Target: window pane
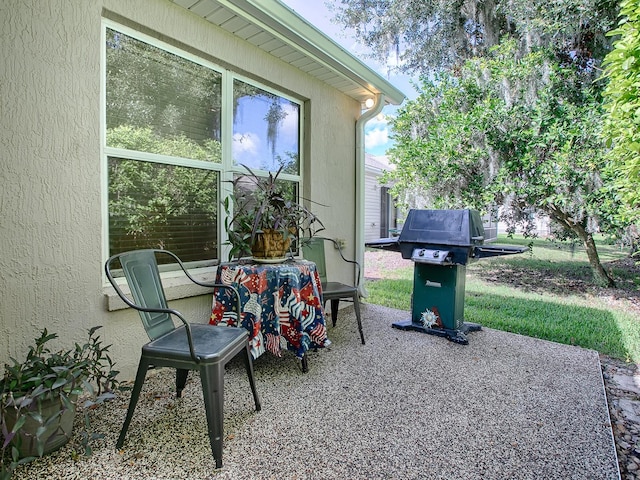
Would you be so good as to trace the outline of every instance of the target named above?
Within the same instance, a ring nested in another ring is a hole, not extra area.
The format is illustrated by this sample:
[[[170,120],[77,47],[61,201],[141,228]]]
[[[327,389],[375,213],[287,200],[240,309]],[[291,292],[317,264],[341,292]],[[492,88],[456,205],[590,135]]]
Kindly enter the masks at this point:
[[[296,175],[300,173],[299,168],[299,142],[300,106],[291,101],[238,80],[234,80],[233,156],[235,165],[244,164],[250,167],[271,171],[277,171],[280,166],[284,165],[284,172]]]
[[[109,157],[109,238],[111,255],[124,251],[143,248],[165,248],[175,253],[184,261],[210,260],[218,258],[217,222],[218,218],[218,173],[214,171]]]
[[[215,71],[111,29],[107,29],[106,51],[107,65],[106,86],[107,146],[209,161],[221,163],[220,145],[221,105],[221,74]]]

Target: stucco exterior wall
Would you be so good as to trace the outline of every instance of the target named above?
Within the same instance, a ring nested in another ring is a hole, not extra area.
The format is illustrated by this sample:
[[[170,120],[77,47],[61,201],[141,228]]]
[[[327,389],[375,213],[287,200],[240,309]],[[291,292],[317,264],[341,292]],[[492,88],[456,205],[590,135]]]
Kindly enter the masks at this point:
[[[23,359],[27,346],[43,327],[58,334],[60,347],[84,340],[88,327],[101,324],[104,342],[113,344],[111,353],[124,379],[134,376],[140,347],[147,339],[137,314],[129,310],[107,311],[105,297],[103,215],[104,166],[101,151],[101,18],[125,21],[128,27],[141,27],[145,33],[201,51],[233,69],[275,86],[307,102],[308,132],[304,195],[325,206],[316,209],[325,222],[328,236],[346,238],[348,252],[354,252],[355,123],[361,109],[358,103],[315,79],[219,29],[166,0],[5,0],[0,7],[0,31],[3,47],[0,51],[0,182],[0,363],[6,363],[10,356]],[[171,305],[195,320],[206,322],[210,313],[211,295],[203,295],[177,301]],[[337,265],[328,265],[338,280],[349,281],[350,273]]]

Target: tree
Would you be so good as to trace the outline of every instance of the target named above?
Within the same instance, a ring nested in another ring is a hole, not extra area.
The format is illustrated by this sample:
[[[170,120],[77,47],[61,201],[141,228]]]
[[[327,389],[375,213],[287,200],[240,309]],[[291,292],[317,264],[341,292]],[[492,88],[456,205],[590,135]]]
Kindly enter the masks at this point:
[[[506,35],[517,38],[520,51],[525,52],[542,45],[588,61],[602,58],[610,47],[605,35],[614,25],[617,15],[617,0],[404,0],[340,0],[327,5],[335,12],[335,21],[354,30],[357,40],[372,49],[374,55],[384,64],[391,52],[396,52],[401,70],[410,73],[426,74],[460,65],[467,59],[484,55]]]
[[[395,52],[399,69],[405,72],[423,74],[424,102],[407,104],[395,122],[395,133],[400,146],[390,152],[399,165],[394,174],[400,188],[411,185],[421,188],[431,205],[452,206],[468,205],[486,209],[484,201],[504,202],[511,222],[524,219],[533,210],[547,213],[564,231],[581,238],[586,247],[596,276],[608,285],[613,283],[600,264],[591,234],[597,226],[601,229],[613,228],[619,205],[604,165],[599,134],[601,129],[601,96],[593,85],[603,59],[611,46],[606,34],[614,25],[617,17],[617,0],[457,0],[450,2],[435,0],[340,0],[334,7],[336,21],[353,29],[361,42],[372,49],[379,60],[385,62],[390,52]],[[511,39],[507,55],[498,63],[499,51],[494,49],[507,37]],[[528,63],[538,66],[527,71],[523,70]]]
[[[618,28],[610,32],[610,36],[619,36],[614,45],[614,49],[604,58],[605,73],[609,81],[605,90],[607,117],[605,125],[605,133],[612,147],[610,154],[610,169],[615,178],[615,185],[627,207],[622,215],[630,221],[640,221],[640,151],[640,3],[636,0],[626,0],[621,3],[621,18]]]
[[[484,118],[493,111],[495,99],[486,96],[473,77],[455,77],[444,72],[432,81],[422,76],[421,93],[416,100],[408,102],[399,111],[392,125],[395,146],[388,152],[391,163],[397,166],[395,170],[386,174],[386,180],[393,180],[394,185],[393,192],[401,198],[407,192],[421,192],[423,205],[438,208],[458,208],[471,207],[484,211],[488,201],[485,195],[488,179],[488,173],[496,170],[495,160],[487,149],[482,125],[491,123]]]
[[[602,180],[600,174],[605,162],[604,151],[599,132],[602,117],[598,92],[592,85],[590,72],[571,64],[563,64],[555,53],[546,49],[537,49],[522,57],[517,56],[515,40],[491,49],[487,57],[468,61],[454,74],[443,74],[432,82],[423,76],[422,94],[403,108],[393,126],[396,145],[390,152],[391,162],[399,166],[390,174],[401,189],[417,181],[429,194],[434,205],[443,207],[470,206],[481,209],[488,205],[508,205],[506,220],[512,225],[532,210],[545,214],[583,242],[596,278],[608,286],[614,286],[613,281],[601,265],[593,238],[599,215]]]

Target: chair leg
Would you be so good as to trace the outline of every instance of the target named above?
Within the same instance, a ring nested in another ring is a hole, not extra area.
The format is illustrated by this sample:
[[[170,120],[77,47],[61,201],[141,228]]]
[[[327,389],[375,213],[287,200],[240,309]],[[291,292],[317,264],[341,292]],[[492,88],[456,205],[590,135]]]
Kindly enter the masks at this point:
[[[244,359],[245,365],[249,380],[250,385],[255,403],[256,411],[261,411],[261,402],[256,389],[254,375],[253,365],[253,361],[249,344],[247,342],[246,350],[246,354],[244,355]]]
[[[365,344],[365,340],[361,321],[360,306],[358,295],[357,291],[353,297],[354,308],[356,316],[359,331],[361,339],[361,343],[364,345]]]
[[[182,391],[184,390],[188,376],[189,370],[185,369],[176,369],[176,397],[181,399]]]
[[[340,299],[331,299],[331,310],[332,326],[335,327],[336,325],[338,312],[339,304]]]
[[[134,412],[145,379],[149,364],[144,358],[141,358],[138,369],[133,389],[131,395],[126,417],[116,444],[116,448],[121,448],[124,442],[126,434]]]
[[[222,468],[223,434],[223,426],[224,386],[224,365],[220,364],[216,364],[206,366],[200,369],[201,380],[207,420],[208,432],[213,455],[216,464],[216,468]]]

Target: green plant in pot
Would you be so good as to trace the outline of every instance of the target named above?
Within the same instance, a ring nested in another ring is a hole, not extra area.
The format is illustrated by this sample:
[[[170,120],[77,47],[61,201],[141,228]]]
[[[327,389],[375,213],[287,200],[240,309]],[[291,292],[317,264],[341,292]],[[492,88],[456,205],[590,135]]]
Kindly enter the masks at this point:
[[[251,255],[258,261],[283,260],[294,237],[311,237],[325,228],[319,218],[305,206],[297,202],[297,195],[293,183],[279,180],[283,167],[276,172],[263,176],[257,174],[244,164],[243,166],[248,173],[237,177],[232,181],[234,193],[224,200],[223,206],[227,214],[225,226],[228,236],[228,242],[231,246],[230,259]],[[233,216],[229,215],[233,208]]]
[[[94,327],[89,330],[89,339],[83,346],[77,343],[70,350],[52,351],[47,343],[58,337],[44,329],[29,350],[25,359],[20,362],[11,357],[12,365],[5,364],[4,376],[0,381],[0,423],[2,438],[2,464],[0,474],[2,480],[10,478],[17,465],[31,461],[36,457],[54,451],[69,441],[73,424],[78,396],[86,390],[90,396],[85,406],[99,403],[114,397],[113,390],[117,387],[116,372],[113,368],[114,364],[107,352],[110,346],[104,346],[96,332],[100,327]]]

